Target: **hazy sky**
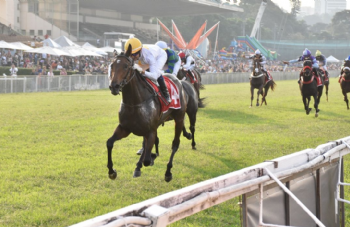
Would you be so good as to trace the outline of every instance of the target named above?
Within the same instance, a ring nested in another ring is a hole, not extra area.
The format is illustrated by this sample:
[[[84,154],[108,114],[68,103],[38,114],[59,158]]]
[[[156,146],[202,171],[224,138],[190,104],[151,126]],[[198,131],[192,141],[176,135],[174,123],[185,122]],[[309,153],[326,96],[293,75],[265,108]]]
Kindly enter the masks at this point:
[[[272,0],[272,2],[273,2],[277,5],[278,5],[282,8],[288,11],[290,11],[290,0]],[[314,7],[315,0],[301,0],[302,7],[303,6],[309,6]],[[350,1],[350,0],[347,0],[347,9],[349,9]]]

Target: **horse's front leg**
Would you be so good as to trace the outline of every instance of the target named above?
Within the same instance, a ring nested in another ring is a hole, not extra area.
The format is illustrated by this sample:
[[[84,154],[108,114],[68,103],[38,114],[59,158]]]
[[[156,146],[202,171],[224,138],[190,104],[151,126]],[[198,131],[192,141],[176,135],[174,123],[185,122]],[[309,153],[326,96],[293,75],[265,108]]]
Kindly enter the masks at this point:
[[[316,117],[318,117],[318,114],[320,110],[318,109],[319,99],[318,101],[318,96],[316,95],[313,96],[314,100],[314,107],[316,111],[315,116]]]
[[[155,131],[150,133],[148,134],[150,135],[144,136],[144,140],[143,144],[144,144],[142,155],[140,157],[139,161],[137,162],[133,177],[137,177],[141,176],[141,171],[142,165],[147,166],[153,165],[154,162],[152,161],[155,159],[156,155],[153,155],[153,160],[151,152],[156,140],[157,136],[157,131]]]
[[[171,170],[173,166],[173,159],[175,154],[179,147],[180,143],[180,137],[182,129],[184,126],[184,122],[182,118],[181,120],[179,120],[175,121],[175,134],[174,139],[172,143],[172,152],[169,161],[167,165],[167,169],[165,175],[165,180],[166,182],[170,182],[172,179],[172,175]]]
[[[109,178],[113,180],[116,179],[117,175],[117,174],[116,170],[113,169],[112,152],[113,146],[115,141],[120,140],[123,138],[127,137],[130,133],[130,131],[126,130],[121,127],[121,125],[118,125],[118,126],[111,137],[108,139],[106,145],[107,145],[108,155],[108,162],[107,166],[109,170]]]
[[[308,115],[311,109],[310,107],[309,109],[309,99],[310,101],[309,97],[307,102],[306,97],[307,96],[302,96],[303,104],[304,104],[304,108],[306,112],[307,116]]]

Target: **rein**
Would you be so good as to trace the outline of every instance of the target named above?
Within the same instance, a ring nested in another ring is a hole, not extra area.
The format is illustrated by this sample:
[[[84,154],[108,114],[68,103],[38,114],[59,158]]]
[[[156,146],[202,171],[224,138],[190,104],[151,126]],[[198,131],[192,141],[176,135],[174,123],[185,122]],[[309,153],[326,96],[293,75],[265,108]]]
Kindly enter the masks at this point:
[[[124,55],[120,55],[117,57],[122,57],[127,59],[130,64],[128,67],[128,70],[125,75],[122,81],[119,86],[120,86],[120,90],[121,89],[133,79],[135,75],[135,70],[133,68],[134,61],[131,58]],[[133,73],[129,80],[127,80],[127,78],[131,71],[133,72]]]

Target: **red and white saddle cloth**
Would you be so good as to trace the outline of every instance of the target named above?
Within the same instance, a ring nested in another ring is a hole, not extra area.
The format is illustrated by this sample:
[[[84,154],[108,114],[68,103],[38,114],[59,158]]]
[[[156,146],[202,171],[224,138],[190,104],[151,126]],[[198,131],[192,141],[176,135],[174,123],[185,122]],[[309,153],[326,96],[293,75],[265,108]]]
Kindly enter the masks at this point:
[[[266,83],[272,80],[273,79],[269,71],[267,71],[267,75],[269,76],[265,77],[265,83]]]
[[[300,73],[301,79],[303,84],[308,84],[312,83],[312,82],[314,79],[315,77],[317,81],[317,86],[323,86],[323,84],[321,78],[319,76],[315,76],[314,72],[312,72],[312,77],[309,81],[305,82],[307,81],[303,81],[303,79],[302,74],[305,69],[308,68],[311,70],[311,67],[307,66],[306,65]]]
[[[193,69],[191,72],[193,76],[194,77],[191,76],[189,71],[186,71],[186,75],[190,80],[191,84],[193,84],[198,81],[197,76],[198,78],[197,74]]]
[[[148,78],[146,78],[147,82],[148,82],[158,95],[161,105],[161,109],[162,113],[163,113],[167,112],[170,108],[173,109],[180,109],[181,107],[179,91],[177,87],[174,82],[167,77],[165,76],[163,76],[165,82],[169,92],[170,97],[172,100],[170,104],[168,106],[168,103],[160,91],[159,87],[155,84]]]

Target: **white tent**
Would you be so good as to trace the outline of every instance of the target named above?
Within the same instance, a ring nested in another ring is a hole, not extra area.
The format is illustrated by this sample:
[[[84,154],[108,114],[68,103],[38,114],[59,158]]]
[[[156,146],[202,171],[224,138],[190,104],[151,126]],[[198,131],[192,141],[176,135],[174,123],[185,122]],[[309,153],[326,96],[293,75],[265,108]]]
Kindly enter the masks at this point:
[[[340,61],[331,55],[326,59],[327,61],[328,62],[340,62]]]
[[[96,56],[101,57],[101,55],[89,50],[85,49],[81,47],[71,46],[67,46],[60,49],[67,52],[72,56]]]
[[[109,46],[105,46],[105,47],[98,48],[106,52],[110,53],[114,53],[114,49],[115,50],[119,53],[118,54],[122,52],[122,50],[118,48],[114,48]]]
[[[59,56],[72,56],[69,53],[63,50],[48,46],[44,46],[39,48],[33,48],[35,49],[25,51],[25,52],[36,53],[47,54]]]
[[[1,40],[0,43],[0,48],[9,49],[20,49],[20,48],[10,43],[5,42],[7,41]]]
[[[14,45],[15,46],[20,50],[32,50],[33,48],[29,46],[24,44],[21,42],[11,42],[10,44]]]
[[[54,41],[60,45],[61,45],[61,47],[71,46],[75,46],[80,47],[79,45],[75,43],[65,36],[61,36],[57,38]]]
[[[97,48],[89,43],[87,42],[83,45],[82,46],[83,48],[88,50],[92,51],[101,55],[108,55],[106,52],[98,48]]]
[[[44,46],[48,46],[56,48],[58,48],[62,46],[60,45],[50,38],[48,38],[42,41],[43,45]]]

